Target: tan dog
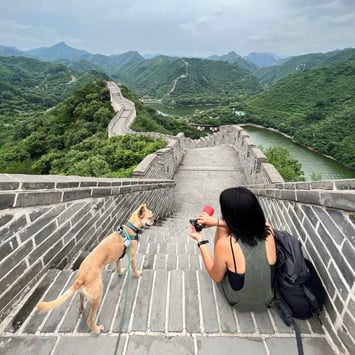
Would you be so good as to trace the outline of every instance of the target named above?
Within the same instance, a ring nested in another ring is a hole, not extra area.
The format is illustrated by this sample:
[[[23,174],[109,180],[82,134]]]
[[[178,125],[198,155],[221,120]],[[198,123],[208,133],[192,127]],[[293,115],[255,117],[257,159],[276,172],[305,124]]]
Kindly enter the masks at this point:
[[[70,288],[62,295],[55,300],[48,302],[39,302],[36,307],[41,312],[45,312],[55,308],[64,302],[78,290],[80,290],[80,305],[79,310],[81,314],[84,309],[84,295],[88,298],[91,308],[87,323],[94,334],[98,335],[104,326],[96,324],[96,313],[99,307],[101,300],[103,291],[102,280],[102,270],[108,264],[116,261],[116,269],[119,275],[123,274],[124,270],[120,265],[120,257],[123,257],[126,249],[124,244],[127,239],[127,233],[129,234],[130,244],[130,263],[134,277],[138,277],[142,274],[136,268],[135,256],[137,248],[138,233],[142,228],[153,225],[154,221],[152,212],[147,208],[146,204],[141,204],[133,213],[127,222],[123,226],[122,233],[114,232],[101,241],[83,261],[80,266],[76,280]]]

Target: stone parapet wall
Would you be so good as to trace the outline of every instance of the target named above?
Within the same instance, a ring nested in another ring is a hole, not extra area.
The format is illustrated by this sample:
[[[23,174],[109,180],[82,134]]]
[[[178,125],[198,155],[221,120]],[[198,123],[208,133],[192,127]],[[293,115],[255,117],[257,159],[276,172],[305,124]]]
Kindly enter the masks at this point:
[[[232,145],[237,152],[249,183],[253,184],[268,183],[274,183],[285,182],[274,166],[268,163],[266,157],[260,149],[256,147],[242,127],[238,126],[221,126],[218,132],[196,140],[185,137],[182,133],[174,137],[155,133],[147,133],[137,132],[134,134],[147,135],[157,138],[161,137],[167,140],[168,144],[166,148],[160,150],[146,157],[137,167],[133,173],[134,177],[144,178],[148,177],[163,178],[172,178],[180,164],[186,149],[202,148],[225,144]]]
[[[297,237],[302,242],[304,254],[313,262],[326,288],[327,296],[325,310],[322,314],[322,321],[327,331],[333,340],[337,348],[343,353],[353,353],[355,341],[355,297],[354,293],[355,269],[355,179],[349,180],[338,180],[315,182],[288,183],[269,185],[252,185],[248,186],[257,196],[262,205],[268,219],[275,229],[285,230]]]
[[[68,268],[79,253],[89,250],[126,220],[134,209],[142,202],[146,202],[149,208],[153,210],[155,217],[160,218],[169,215],[174,208],[174,182],[170,180],[138,179],[116,179],[50,176],[12,175],[0,174],[0,323],[12,308],[49,268]]]

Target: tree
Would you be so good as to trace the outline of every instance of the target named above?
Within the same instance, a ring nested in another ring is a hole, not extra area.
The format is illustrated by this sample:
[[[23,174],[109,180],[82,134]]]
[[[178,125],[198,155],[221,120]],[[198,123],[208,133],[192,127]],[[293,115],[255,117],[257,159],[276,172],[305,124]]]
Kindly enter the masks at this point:
[[[286,182],[287,181],[303,181],[305,180],[304,176],[304,172],[302,170],[302,166],[300,162],[292,156],[286,147],[279,146],[275,146],[269,148],[264,152],[269,162],[274,165]]]

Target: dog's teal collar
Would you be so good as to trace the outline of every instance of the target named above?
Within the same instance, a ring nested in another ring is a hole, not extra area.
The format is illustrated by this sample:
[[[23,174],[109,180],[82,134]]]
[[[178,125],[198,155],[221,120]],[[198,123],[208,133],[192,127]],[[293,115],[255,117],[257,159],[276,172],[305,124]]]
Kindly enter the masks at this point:
[[[126,225],[128,227],[137,234],[141,231],[131,223],[128,221],[123,225]]]

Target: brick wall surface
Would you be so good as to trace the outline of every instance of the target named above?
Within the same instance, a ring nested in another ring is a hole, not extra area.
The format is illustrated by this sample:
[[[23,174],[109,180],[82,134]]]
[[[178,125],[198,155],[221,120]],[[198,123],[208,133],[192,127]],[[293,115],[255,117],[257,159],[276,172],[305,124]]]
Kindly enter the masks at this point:
[[[15,175],[0,175],[0,322],[11,310],[14,298],[18,303],[24,293],[50,268],[67,268],[79,254],[90,249],[127,219],[132,211],[142,202],[146,202],[157,218],[161,218],[173,211],[174,191],[175,184],[172,180],[104,179],[72,177]]]
[[[343,352],[345,347],[349,353],[353,353],[355,341],[355,307],[354,285],[355,275],[355,228],[354,224],[355,212],[355,179],[350,180],[342,180],[315,182],[289,183],[270,185],[249,186],[257,195],[269,221],[277,229],[286,230],[298,238],[302,243],[304,253],[314,264],[326,289],[327,297],[322,319],[324,325],[338,348]]]

